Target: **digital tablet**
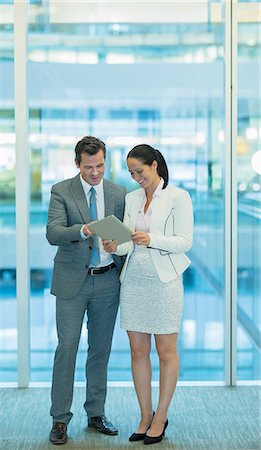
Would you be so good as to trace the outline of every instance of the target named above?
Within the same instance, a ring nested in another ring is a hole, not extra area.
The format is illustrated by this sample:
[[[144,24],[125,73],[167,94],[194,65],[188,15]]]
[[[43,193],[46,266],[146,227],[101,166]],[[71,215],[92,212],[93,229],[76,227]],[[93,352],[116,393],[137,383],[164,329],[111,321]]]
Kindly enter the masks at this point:
[[[130,241],[132,232],[129,228],[114,215],[110,215],[103,219],[91,222],[87,225],[90,230],[98,235],[100,238],[108,240],[117,240],[119,244]]]

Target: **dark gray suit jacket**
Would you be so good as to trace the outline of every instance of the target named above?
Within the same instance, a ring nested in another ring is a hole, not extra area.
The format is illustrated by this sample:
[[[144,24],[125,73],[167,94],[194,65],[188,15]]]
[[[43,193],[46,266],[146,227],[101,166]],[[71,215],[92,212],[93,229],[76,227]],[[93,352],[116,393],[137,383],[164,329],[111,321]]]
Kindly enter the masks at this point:
[[[82,225],[91,221],[88,206],[82,185],[80,179],[80,173],[76,177],[61,182],[54,185],[51,191],[51,197],[48,214],[47,232],[46,236],[50,244],[58,246],[58,250],[54,260],[54,266],[52,282],[51,293],[60,298],[68,299],[74,297],[80,289],[85,279],[90,257],[92,242],[92,238],[88,238],[86,241],[82,240],[80,233]],[[123,219],[126,190],[122,187],[114,184],[108,180],[104,179],[103,183],[104,189],[105,211],[105,216],[113,214],[121,220]],[[121,257],[112,256],[120,273],[123,261]]]

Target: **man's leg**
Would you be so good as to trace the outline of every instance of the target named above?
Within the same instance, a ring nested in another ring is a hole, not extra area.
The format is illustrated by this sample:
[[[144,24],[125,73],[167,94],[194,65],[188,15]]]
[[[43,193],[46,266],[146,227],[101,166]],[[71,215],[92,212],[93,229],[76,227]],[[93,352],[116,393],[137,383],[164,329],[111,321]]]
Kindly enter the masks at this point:
[[[73,389],[75,366],[76,357],[81,333],[83,319],[86,308],[87,301],[81,290],[77,296],[68,300],[56,298],[56,320],[58,339],[58,345],[55,354],[53,370],[53,374],[51,396],[52,404],[50,412],[54,422],[60,422],[68,424],[72,416],[72,414],[70,410],[73,396]]]
[[[104,407],[107,389],[107,366],[110,353],[113,333],[119,302],[119,287],[118,272],[116,268],[101,275],[92,276],[93,290],[93,294],[92,298],[88,303],[87,311],[88,321],[87,325],[88,331],[88,354],[86,368],[87,385],[86,388],[86,400],[84,407],[87,413],[88,417],[102,416],[104,413]]]

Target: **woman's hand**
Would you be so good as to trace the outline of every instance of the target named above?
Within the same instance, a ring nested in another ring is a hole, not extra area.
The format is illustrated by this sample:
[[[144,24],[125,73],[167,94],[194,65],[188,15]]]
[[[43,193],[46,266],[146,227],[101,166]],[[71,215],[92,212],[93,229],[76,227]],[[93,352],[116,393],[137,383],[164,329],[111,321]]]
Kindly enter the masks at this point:
[[[111,253],[115,253],[117,250],[118,241],[116,240],[102,240],[103,247],[106,252]]]
[[[139,245],[143,245],[148,246],[150,243],[150,239],[149,234],[143,231],[136,231],[132,233],[132,240],[135,244]]]

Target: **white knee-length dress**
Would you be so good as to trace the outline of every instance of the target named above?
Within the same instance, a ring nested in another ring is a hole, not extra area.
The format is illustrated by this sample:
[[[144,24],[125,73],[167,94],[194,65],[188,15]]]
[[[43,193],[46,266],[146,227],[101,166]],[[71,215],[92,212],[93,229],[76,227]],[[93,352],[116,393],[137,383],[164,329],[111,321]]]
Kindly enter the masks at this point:
[[[184,293],[182,275],[173,281],[166,283],[161,281],[156,271],[149,249],[145,246],[135,245],[134,250],[129,260],[124,279],[121,286],[120,297],[120,304],[121,326],[124,330],[155,334],[162,334],[179,333],[183,309]]]

